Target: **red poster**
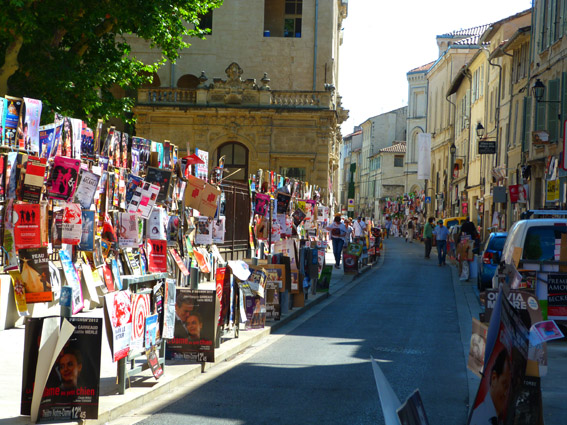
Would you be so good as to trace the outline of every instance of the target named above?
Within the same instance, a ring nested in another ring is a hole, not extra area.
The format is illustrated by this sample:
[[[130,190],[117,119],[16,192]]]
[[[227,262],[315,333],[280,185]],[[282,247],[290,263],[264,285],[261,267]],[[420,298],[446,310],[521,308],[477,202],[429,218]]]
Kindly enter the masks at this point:
[[[170,248],[170,252],[176,263],[183,274],[185,276],[189,276],[190,273],[186,266],[177,252],[174,248]]]
[[[41,236],[40,225],[41,221],[40,216],[40,204],[15,204],[13,208],[14,213],[13,216],[14,230],[15,248],[17,249],[41,247]]]
[[[147,239],[148,258],[148,268],[150,273],[167,273],[167,240],[157,240]]]
[[[108,291],[113,292],[115,289],[112,273],[111,271],[111,267],[105,262],[103,266],[103,270],[104,280]]]

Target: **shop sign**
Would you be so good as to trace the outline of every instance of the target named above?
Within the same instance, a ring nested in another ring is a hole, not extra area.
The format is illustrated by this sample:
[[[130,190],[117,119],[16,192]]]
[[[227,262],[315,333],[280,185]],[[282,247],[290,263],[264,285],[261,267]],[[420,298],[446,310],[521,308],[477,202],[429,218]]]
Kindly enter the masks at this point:
[[[496,141],[484,140],[480,140],[478,144],[478,154],[496,154]]]

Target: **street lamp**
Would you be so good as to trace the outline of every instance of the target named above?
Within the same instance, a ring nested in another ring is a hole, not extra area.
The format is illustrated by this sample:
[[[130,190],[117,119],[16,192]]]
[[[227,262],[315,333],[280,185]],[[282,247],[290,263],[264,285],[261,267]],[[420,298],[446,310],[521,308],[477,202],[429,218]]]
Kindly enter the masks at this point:
[[[453,154],[453,157],[456,153],[456,147],[454,143],[452,143],[452,145],[450,147],[450,152],[452,156]]]
[[[536,81],[533,86],[532,89],[532,93],[537,102],[541,102],[544,96],[545,92],[545,86],[541,80],[540,79],[536,79]]]
[[[532,94],[535,99],[537,103],[561,103],[561,101],[559,100],[550,100],[544,101],[545,89],[546,88],[544,84],[540,79],[537,79],[532,87]]]
[[[485,130],[485,129],[479,121],[476,128],[476,133],[478,138],[482,138],[484,136]]]

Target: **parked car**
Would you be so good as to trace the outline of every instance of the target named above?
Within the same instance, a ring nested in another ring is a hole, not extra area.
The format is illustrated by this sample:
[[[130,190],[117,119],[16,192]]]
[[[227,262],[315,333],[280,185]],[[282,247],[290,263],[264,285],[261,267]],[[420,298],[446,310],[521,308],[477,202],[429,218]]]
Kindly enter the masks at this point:
[[[478,288],[481,292],[492,286],[492,279],[498,267],[499,260],[507,237],[507,232],[495,232],[490,233],[483,247],[479,273],[478,276]]]
[[[501,266],[500,273],[502,273],[506,280],[510,279],[514,270],[524,268],[539,271],[544,264],[549,268],[556,260],[556,241],[561,239],[562,234],[567,234],[567,211],[545,210],[530,211],[525,215],[528,219],[518,221],[511,228],[498,261]],[[498,283],[494,282],[493,286],[497,287]]]

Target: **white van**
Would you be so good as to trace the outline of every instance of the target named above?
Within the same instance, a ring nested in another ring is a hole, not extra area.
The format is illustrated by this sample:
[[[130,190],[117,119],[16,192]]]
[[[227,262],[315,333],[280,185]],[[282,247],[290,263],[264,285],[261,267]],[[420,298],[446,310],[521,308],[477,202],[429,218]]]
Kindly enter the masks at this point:
[[[556,239],[561,239],[561,234],[567,233],[567,218],[533,218],[535,219],[521,220],[513,225],[508,234],[502,253],[500,261],[506,264],[512,264],[513,260],[513,255],[516,248],[521,248],[521,261],[555,261],[555,245]]]

